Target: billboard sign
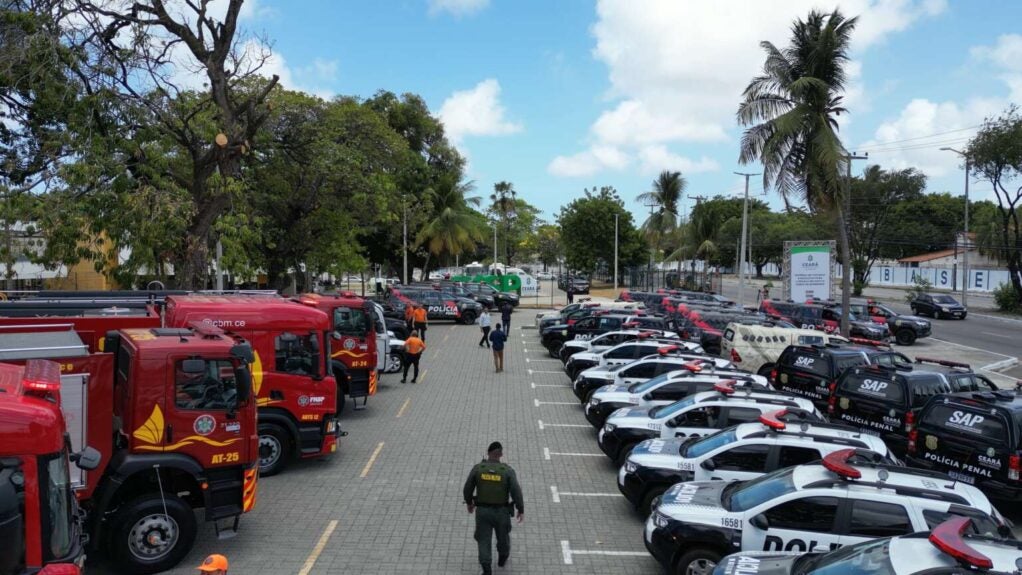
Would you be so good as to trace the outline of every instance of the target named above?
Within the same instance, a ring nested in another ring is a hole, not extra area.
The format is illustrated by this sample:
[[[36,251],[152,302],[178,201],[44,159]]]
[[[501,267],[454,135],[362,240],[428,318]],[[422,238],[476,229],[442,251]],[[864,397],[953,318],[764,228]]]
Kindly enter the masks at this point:
[[[823,299],[829,299],[831,292],[831,272],[832,246],[828,243],[820,245],[790,246],[789,273],[789,297],[796,302],[802,302],[815,297]]]

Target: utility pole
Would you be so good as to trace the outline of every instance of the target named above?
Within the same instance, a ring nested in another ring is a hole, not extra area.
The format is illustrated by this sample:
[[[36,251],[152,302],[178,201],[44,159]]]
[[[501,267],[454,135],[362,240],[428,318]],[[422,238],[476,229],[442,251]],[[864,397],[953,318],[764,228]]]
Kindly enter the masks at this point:
[[[649,261],[647,268],[647,279],[648,291],[652,292],[654,288],[654,284],[652,274],[652,268],[654,256],[654,248],[651,244],[650,248]],[[650,208],[650,220],[647,220],[648,224],[652,219],[654,209],[659,206],[659,203],[655,201],[651,201],[643,205]],[[659,233],[659,230],[652,232],[655,233]],[[647,226],[647,232],[651,231]]]
[[[403,272],[402,281],[404,285],[408,285],[408,257],[407,234],[407,200],[403,196],[402,200],[403,208]]]
[[[491,271],[491,275],[496,274],[497,252],[497,223],[494,219],[494,232],[493,265]]]
[[[748,243],[748,211],[749,181],[752,176],[761,175],[758,173],[750,173],[734,172],[734,174],[745,177],[745,185],[741,234],[739,256],[738,275],[739,273],[738,303],[740,307],[744,306],[745,265],[743,260],[746,256]]]
[[[857,155],[854,151],[846,156],[846,173],[845,214],[845,218],[841,223],[845,229],[846,244],[845,249],[848,253],[848,260],[851,260],[851,249],[850,245],[851,233],[851,187],[852,182],[851,165],[853,160],[868,160],[868,152],[863,155]],[[840,327],[841,335],[848,337],[850,333],[849,322],[849,313],[852,265],[851,261],[844,261],[842,277],[842,309]]]
[[[967,307],[967,297],[969,285],[969,276],[968,257],[970,245],[969,230],[969,189],[970,171],[971,167],[969,157],[964,152],[948,147],[941,147],[940,151],[950,151],[957,154],[963,158],[965,162],[965,174],[964,193],[965,199],[964,222],[964,232],[965,244],[963,252],[963,273],[964,277],[962,293],[962,303],[963,307]],[[955,237],[955,248],[957,252],[958,241]]]
[[[216,261],[215,270],[216,276],[215,287],[216,291],[221,292],[223,291],[223,277],[222,260],[223,254],[222,243],[218,237],[216,244]]]
[[[619,214],[615,214],[615,224],[614,247],[614,293],[617,294],[618,290],[618,265],[619,219]]]

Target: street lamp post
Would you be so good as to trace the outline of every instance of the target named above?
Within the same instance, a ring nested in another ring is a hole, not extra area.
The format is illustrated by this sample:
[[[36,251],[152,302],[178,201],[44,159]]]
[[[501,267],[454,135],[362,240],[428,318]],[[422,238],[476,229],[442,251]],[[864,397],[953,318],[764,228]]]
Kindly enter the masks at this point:
[[[618,264],[619,218],[619,214],[615,214],[615,225],[614,248],[614,293],[617,294],[618,288]]]
[[[760,174],[733,172],[737,175],[744,176],[745,182],[742,223],[738,263],[739,286],[738,289],[738,306],[744,306],[745,262],[744,262],[747,252],[748,238],[748,207],[749,185],[750,176],[758,175]]]
[[[408,285],[408,257],[407,234],[407,201],[403,196],[402,200],[403,210],[403,272],[402,281],[404,285]]]
[[[650,245],[649,262],[647,268],[647,279],[648,291],[652,292],[654,290],[654,286],[652,274],[652,268],[655,251],[654,246]],[[654,200],[644,204],[644,206],[650,208],[650,219],[646,221],[648,226],[652,225],[652,218],[655,208],[659,206],[659,202]],[[651,232],[651,229],[647,226],[647,236],[658,233],[658,229]]]
[[[969,282],[969,268],[968,261],[970,244],[969,233],[969,192],[970,166],[969,157],[964,152],[948,147],[943,147],[940,151],[949,151],[959,155],[965,160],[965,171],[964,194],[965,199],[964,222],[964,232],[965,244],[963,252],[963,273],[964,277],[962,293],[962,305],[967,308],[967,302]],[[955,243],[957,248],[957,237]]]

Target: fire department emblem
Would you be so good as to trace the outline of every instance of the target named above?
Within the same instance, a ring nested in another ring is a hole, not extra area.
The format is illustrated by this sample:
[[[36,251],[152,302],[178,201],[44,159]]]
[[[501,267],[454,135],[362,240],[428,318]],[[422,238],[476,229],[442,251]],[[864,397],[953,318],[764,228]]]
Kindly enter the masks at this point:
[[[349,338],[344,341],[343,346],[346,350],[351,350],[356,346],[356,342],[353,338]]]
[[[194,431],[198,434],[204,436],[208,435],[214,431],[216,427],[216,420],[211,415],[202,415],[196,419],[193,425]]]
[[[297,401],[299,406],[304,407],[306,407],[309,403],[309,397],[305,395],[300,395],[302,396],[299,396]]]
[[[929,450],[933,450],[937,449],[938,443],[938,437],[931,435],[927,435],[926,440],[926,446]]]

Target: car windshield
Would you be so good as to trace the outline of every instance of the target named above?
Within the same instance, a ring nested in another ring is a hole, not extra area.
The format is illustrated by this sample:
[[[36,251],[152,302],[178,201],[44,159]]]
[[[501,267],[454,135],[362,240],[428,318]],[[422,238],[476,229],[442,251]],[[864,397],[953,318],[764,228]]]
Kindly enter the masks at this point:
[[[945,295],[937,295],[933,297],[933,301],[937,303],[944,304],[959,304],[953,297]]]
[[[683,457],[694,458],[701,457],[721,447],[732,443],[737,440],[736,428],[732,427],[702,438],[696,441],[684,444],[680,453]]]
[[[844,547],[828,553],[810,557],[800,563],[794,572],[799,575],[894,575],[896,572],[891,562],[889,553],[890,539],[882,538]]]
[[[669,379],[670,374],[662,374],[644,382],[634,384],[628,388],[629,393],[640,394],[655,388]]]
[[[794,467],[788,467],[762,476],[753,480],[729,485],[723,492],[723,505],[729,510],[734,512],[745,511],[781,496],[791,493],[796,490],[793,479]]]
[[[649,417],[656,419],[663,417],[669,417],[695,404],[695,398],[689,397],[674,403],[662,406],[652,408],[649,413]]]

